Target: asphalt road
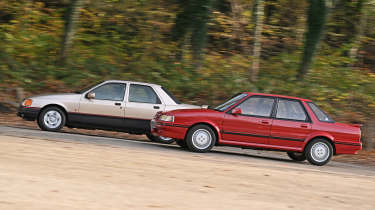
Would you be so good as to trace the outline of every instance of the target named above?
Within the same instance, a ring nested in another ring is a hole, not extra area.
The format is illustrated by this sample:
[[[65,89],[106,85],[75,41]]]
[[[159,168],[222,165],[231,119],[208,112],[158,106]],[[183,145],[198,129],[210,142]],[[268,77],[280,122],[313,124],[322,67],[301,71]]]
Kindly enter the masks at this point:
[[[288,158],[286,154],[282,152],[274,152],[264,151],[246,150],[238,148],[224,147],[215,147],[212,152],[203,154],[191,153],[182,149],[175,145],[168,145],[129,139],[110,138],[98,136],[67,133],[47,132],[35,129],[27,128],[20,128],[4,126],[0,126],[0,142],[1,140],[1,136],[11,136],[29,138],[30,140],[37,139],[45,139],[66,142],[73,142],[87,144],[106,145],[116,147],[123,147],[135,149],[142,151],[156,151],[169,154],[168,155],[186,155],[194,157],[203,156],[214,159],[225,164],[234,162],[254,166],[265,167],[282,171],[291,169],[304,172],[332,174],[332,175],[337,174],[341,176],[361,176],[375,178],[375,167],[357,165],[332,161],[325,166],[321,167],[311,165],[305,161],[301,163],[292,161]]]

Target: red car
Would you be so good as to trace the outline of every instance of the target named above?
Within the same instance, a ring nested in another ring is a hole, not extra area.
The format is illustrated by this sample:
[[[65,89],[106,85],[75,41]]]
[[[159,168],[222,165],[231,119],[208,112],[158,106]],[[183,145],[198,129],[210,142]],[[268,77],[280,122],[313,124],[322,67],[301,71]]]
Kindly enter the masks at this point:
[[[176,139],[177,144],[194,152],[209,152],[214,145],[234,146],[244,148],[286,151],[290,158],[297,161],[307,160],[312,164],[321,166],[329,162],[332,156],[338,154],[355,154],[362,149],[360,126],[335,122],[316,105],[310,100],[286,96],[245,92],[236,95],[225,103],[213,109],[184,109],[158,113],[151,122],[151,130],[154,135],[168,137]]]

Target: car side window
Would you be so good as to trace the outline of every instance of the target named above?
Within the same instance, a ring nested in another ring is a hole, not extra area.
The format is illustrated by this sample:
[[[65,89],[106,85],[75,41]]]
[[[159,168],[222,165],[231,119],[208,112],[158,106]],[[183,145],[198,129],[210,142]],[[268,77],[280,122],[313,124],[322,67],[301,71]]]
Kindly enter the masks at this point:
[[[161,104],[161,102],[159,98],[153,89],[149,86],[145,85],[132,84],[130,85],[129,94],[129,102],[147,103],[154,104]]]
[[[299,101],[295,100],[279,99],[278,103],[277,108],[276,118],[282,119],[293,120],[301,121],[305,121],[307,120],[307,116],[306,113],[303,108],[301,103]]]
[[[240,107],[243,115],[257,116],[266,117],[270,117],[271,115],[275,99],[274,98],[266,97],[254,97],[254,96],[249,98],[238,106],[239,109]]]
[[[95,93],[95,99],[100,100],[106,100],[119,101],[123,101],[124,99],[126,85],[122,83],[107,83],[98,87],[91,91],[93,93]]]

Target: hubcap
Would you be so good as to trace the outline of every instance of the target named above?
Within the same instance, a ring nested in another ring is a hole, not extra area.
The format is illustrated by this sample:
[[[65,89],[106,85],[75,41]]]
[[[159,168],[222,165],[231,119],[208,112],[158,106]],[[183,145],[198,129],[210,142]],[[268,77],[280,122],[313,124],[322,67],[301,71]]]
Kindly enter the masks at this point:
[[[192,142],[195,147],[202,150],[208,148],[210,145],[212,141],[212,138],[210,132],[204,129],[199,129],[195,131],[192,136]]]
[[[314,160],[318,162],[323,162],[327,160],[329,158],[330,152],[328,145],[324,143],[320,142],[318,142],[313,145],[311,149],[311,156],[313,159]]]
[[[52,110],[50,111],[48,111],[44,116],[44,124],[49,128],[53,129],[59,127],[62,121],[62,117],[60,113],[56,111]]]

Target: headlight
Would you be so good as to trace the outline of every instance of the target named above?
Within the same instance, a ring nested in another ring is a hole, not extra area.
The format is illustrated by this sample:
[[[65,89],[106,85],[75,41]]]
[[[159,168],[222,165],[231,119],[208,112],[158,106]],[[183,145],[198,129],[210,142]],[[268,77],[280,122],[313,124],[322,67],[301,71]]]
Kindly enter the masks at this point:
[[[33,99],[27,99],[23,101],[22,106],[30,107],[31,106],[33,101],[31,100]]]
[[[161,115],[159,119],[161,121],[170,122],[174,122],[174,116],[166,115]]]

